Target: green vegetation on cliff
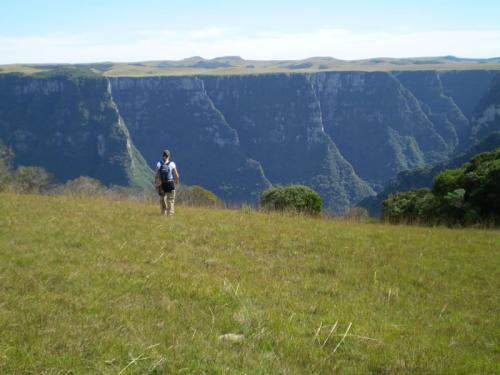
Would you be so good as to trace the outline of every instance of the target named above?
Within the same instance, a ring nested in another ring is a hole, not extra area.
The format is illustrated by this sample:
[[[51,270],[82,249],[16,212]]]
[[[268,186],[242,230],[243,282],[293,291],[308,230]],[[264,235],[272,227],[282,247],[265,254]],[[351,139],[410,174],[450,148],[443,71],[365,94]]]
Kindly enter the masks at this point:
[[[498,310],[500,232],[494,231],[376,225],[355,225],[343,222],[270,214],[180,207],[172,221],[158,216],[158,206],[90,199],[0,194],[0,373],[235,373],[396,374],[400,373],[485,374],[498,372]]]

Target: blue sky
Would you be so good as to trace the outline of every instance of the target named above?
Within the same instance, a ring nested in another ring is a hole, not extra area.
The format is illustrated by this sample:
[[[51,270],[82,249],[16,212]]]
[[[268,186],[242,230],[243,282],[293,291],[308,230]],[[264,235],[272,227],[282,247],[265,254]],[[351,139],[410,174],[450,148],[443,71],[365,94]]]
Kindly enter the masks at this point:
[[[426,1],[328,1],[324,0],[290,1],[255,0],[251,1],[223,0],[216,1],[102,0],[73,1],[47,0],[3,0],[0,16],[0,63],[39,62],[136,61],[154,59],[177,59],[197,55],[209,58],[224,55],[240,55],[245,58],[264,59],[297,59],[320,55],[348,59],[388,56],[397,57],[443,55],[456,55],[466,57],[489,57],[500,56],[500,1]]]

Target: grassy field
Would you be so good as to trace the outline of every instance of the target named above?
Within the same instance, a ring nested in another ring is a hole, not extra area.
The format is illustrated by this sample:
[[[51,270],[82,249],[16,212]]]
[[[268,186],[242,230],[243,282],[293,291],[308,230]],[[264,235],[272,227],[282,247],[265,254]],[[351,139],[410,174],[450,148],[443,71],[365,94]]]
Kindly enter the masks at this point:
[[[205,75],[249,75],[283,73],[307,73],[337,71],[357,71],[366,72],[385,71],[409,71],[434,70],[438,71],[461,70],[500,70],[500,58],[484,59],[463,59],[451,57],[391,58],[378,58],[363,60],[341,60],[328,57],[315,57],[302,60],[245,60],[238,57],[220,57],[212,59],[205,59],[201,57],[193,57],[181,60],[149,61],[134,63],[121,63],[65,64],[0,65],[0,73],[17,73],[29,74],[41,73],[46,74],[61,68],[72,69],[89,69],[95,74],[113,77],[127,76],[132,77],[155,76],[182,76]]]
[[[114,64],[112,68],[103,73],[107,76],[113,77],[128,76],[133,77],[156,76],[181,76],[204,75],[251,75],[285,73],[308,73],[327,72],[331,71],[340,72],[358,71],[365,72],[376,72],[428,70],[444,71],[451,70],[500,70],[500,63],[494,62],[481,64],[473,62],[441,63],[418,64],[395,64],[388,62],[383,62],[375,64],[368,62],[361,61],[357,62],[339,62],[334,60],[325,64],[318,62],[311,62],[311,67],[305,62],[302,68],[300,62],[288,62],[288,64],[261,61],[251,61],[246,65],[237,65],[229,67],[212,68],[208,69],[190,67],[174,66],[166,68],[147,63],[142,66],[136,66],[128,64]]]
[[[38,69],[34,67],[18,64],[14,64],[16,65],[0,65],[0,74],[17,73],[19,73],[27,75],[31,75],[36,73],[40,73],[44,71],[43,69]]]
[[[0,374],[104,373],[117,374],[174,373],[281,374],[400,374],[492,374],[500,372],[500,231],[491,230],[434,228],[364,224],[236,211],[179,207],[175,218],[160,217],[157,205],[78,198],[28,196],[0,193]],[[228,333],[237,334],[238,342],[219,338]]]

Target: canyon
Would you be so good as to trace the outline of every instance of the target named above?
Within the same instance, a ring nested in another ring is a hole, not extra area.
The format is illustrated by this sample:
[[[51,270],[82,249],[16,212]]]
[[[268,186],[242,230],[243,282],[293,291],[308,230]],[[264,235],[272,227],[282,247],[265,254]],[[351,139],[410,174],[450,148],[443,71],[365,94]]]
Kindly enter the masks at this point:
[[[376,195],[399,172],[441,163],[500,128],[500,70],[330,71],[227,75],[215,74],[168,76],[107,76],[91,69],[76,73],[69,69],[43,74],[0,73],[0,141],[14,150],[16,165],[35,165],[44,167],[61,182],[84,175],[96,178],[104,183],[148,188],[151,184],[152,171],[164,148],[169,148],[181,174],[183,184],[200,185],[212,191],[230,204],[257,203],[261,192],[272,185],[303,184],[312,187],[322,196],[325,209],[340,215],[366,197]]]

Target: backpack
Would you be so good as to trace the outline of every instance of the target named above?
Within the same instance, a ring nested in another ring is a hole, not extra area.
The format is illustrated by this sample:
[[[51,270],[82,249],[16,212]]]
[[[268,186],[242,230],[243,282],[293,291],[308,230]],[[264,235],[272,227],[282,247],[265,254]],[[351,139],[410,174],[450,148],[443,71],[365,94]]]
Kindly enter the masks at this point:
[[[170,166],[170,161],[166,163],[162,161],[159,169],[159,173],[160,181],[163,183],[170,182],[168,181],[173,181],[173,176],[172,169]]]

